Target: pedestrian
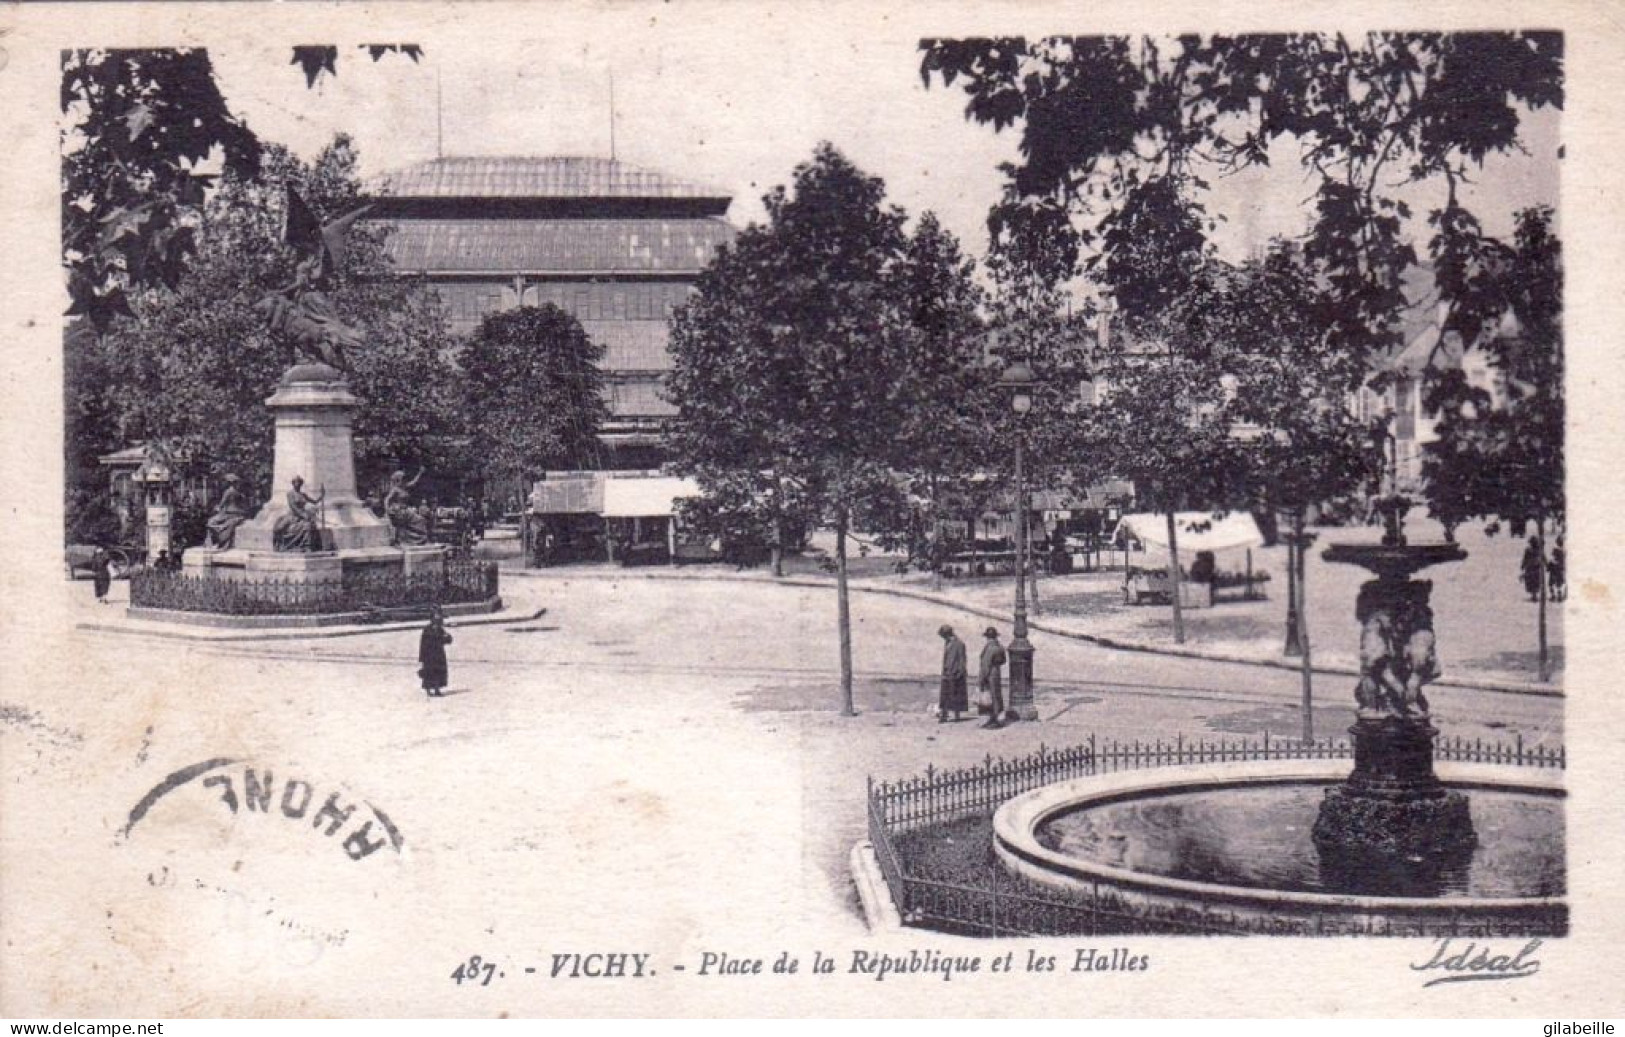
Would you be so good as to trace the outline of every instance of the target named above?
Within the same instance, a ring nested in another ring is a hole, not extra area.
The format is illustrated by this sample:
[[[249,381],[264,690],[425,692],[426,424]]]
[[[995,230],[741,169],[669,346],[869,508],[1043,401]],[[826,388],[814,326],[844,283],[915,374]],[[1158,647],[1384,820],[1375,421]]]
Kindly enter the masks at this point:
[[[420,664],[419,675],[424,689],[429,697],[442,697],[443,690],[448,682],[448,665],[445,646],[453,641],[452,636],[445,630],[443,612],[439,606],[432,606],[428,625],[423,630],[420,637],[419,660]]]
[[[1002,689],[1002,670],[1007,657],[1004,647],[1000,644],[998,630],[990,625],[985,632],[985,640],[980,657],[980,694],[987,700],[989,718],[982,726],[986,728],[998,729],[1004,726],[1005,705]]]
[[[1555,542],[1548,565],[1549,590],[1554,601],[1564,601],[1566,597],[1566,554],[1563,536],[1559,535]]]
[[[1538,535],[1530,535],[1521,562],[1521,573],[1523,586],[1530,601],[1538,599],[1543,559],[1543,552]]]
[[[963,720],[962,714],[969,708],[967,682],[967,658],[966,647],[949,625],[943,625],[938,631],[944,642],[944,649],[938,711],[938,723],[947,723],[948,714],[952,713],[955,721]]]
[[[111,575],[110,556],[104,548],[98,546],[93,553],[91,561],[91,568],[95,598],[99,604],[107,604],[107,596],[110,589]]]

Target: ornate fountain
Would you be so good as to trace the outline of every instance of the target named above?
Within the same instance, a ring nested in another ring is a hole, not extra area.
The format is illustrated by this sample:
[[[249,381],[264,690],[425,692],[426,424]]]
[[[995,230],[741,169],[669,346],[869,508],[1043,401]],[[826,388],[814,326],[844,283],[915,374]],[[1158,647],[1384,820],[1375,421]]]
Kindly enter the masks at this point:
[[[1446,788],[1434,772],[1433,744],[1439,731],[1432,725],[1423,686],[1440,675],[1430,598],[1433,582],[1411,578],[1429,566],[1462,560],[1467,554],[1455,543],[1409,544],[1402,523],[1412,502],[1392,490],[1375,504],[1383,518],[1384,531],[1380,544],[1334,544],[1322,554],[1326,561],[1359,565],[1377,576],[1360,587],[1355,612],[1360,626],[1360,676],[1355,691],[1357,711],[1353,727],[1354,769],[1344,782],[1327,790],[1312,833],[1325,867],[1346,872],[1353,881],[1363,874],[1410,873],[1427,886],[1426,875],[1469,856],[1477,843],[1466,795]]]

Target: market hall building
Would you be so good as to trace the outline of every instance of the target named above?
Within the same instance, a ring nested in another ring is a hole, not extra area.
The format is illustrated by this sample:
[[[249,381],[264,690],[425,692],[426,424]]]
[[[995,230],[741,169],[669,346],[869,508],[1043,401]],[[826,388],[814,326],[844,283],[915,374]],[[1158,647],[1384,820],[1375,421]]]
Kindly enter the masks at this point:
[[[368,218],[393,226],[385,247],[398,273],[422,277],[442,295],[454,332],[469,334],[487,314],[523,306],[552,304],[578,318],[587,334],[603,348],[609,418],[601,430],[597,473],[550,473],[531,495],[533,510],[543,515],[564,507],[555,543],[575,528],[625,526],[589,549],[612,549],[612,539],[640,541],[652,536],[673,543],[665,491],[680,492],[674,480],[640,484],[632,494],[605,489],[605,482],[647,477],[667,459],[662,436],[676,409],[659,395],[671,363],[667,323],[717,249],[736,233],[726,218],[730,194],[611,159],[582,157],[445,157],[422,162],[383,176],[374,184],[375,205]],[[658,511],[653,515],[616,515],[584,521],[618,501],[636,499],[632,510]]]

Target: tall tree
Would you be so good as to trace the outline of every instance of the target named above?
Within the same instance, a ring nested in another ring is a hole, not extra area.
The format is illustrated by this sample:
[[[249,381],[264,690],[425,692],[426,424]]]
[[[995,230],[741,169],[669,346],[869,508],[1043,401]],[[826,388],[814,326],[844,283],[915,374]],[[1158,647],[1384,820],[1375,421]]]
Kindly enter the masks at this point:
[[[1463,348],[1480,348],[1488,359],[1495,386],[1473,385],[1460,365],[1432,371],[1428,380],[1426,406],[1439,414],[1436,440],[1424,446],[1423,471],[1426,490],[1434,514],[1448,520],[1487,518],[1493,531],[1504,520],[1520,525],[1533,521],[1542,552],[1549,550],[1548,527],[1565,519],[1565,413],[1562,308],[1563,276],[1561,242],[1552,229],[1553,213],[1545,206],[1520,211],[1512,243],[1490,243],[1477,262],[1460,273],[1473,284],[1476,307],[1457,324]],[[1550,678],[1546,566],[1542,564],[1539,590],[1538,667],[1541,680]]]
[[[1357,491],[1373,472],[1371,430],[1346,404],[1361,382],[1360,370],[1346,363],[1346,354],[1332,347],[1321,288],[1309,273],[1300,249],[1278,242],[1264,258],[1204,279],[1204,289],[1182,298],[1176,308],[1197,349],[1221,359],[1226,400],[1221,414],[1238,446],[1235,457],[1239,487],[1252,506],[1287,513],[1292,529],[1288,554],[1290,594],[1289,630],[1296,630],[1299,650],[1304,741],[1313,740],[1312,650],[1307,611],[1306,520],[1310,505]]]
[[[909,243],[902,210],[886,204],[883,182],[864,174],[827,143],[794,171],[792,183],[766,195],[767,223],[745,229],[700,278],[696,294],[673,320],[673,370],[667,394],[681,409],[674,441],[679,466],[709,488],[731,478],[752,481],[770,498],[778,486],[792,485],[798,500],[818,509],[834,530],[843,714],[854,714],[846,556],[854,519],[867,503],[896,492],[894,473],[908,451],[896,433],[909,427],[922,396],[920,351],[928,346],[910,289]]]
[[[588,467],[597,455],[599,427],[608,414],[600,365],[605,348],[591,341],[576,318],[551,304],[539,307],[526,306],[486,316],[458,354],[466,386],[466,424],[472,436],[472,455],[490,480],[532,481],[549,469]]]
[[[1020,159],[1007,165],[1004,197],[994,214],[1019,212],[1075,243],[1086,270],[1112,294],[1129,334],[1170,345],[1169,304],[1206,293],[1203,240],[1213,218],[1204,211],[1205,175],[1268,164],[1275,141],[1294,141],[1316,193],[1302,251],[1318,300],[1317,356],[1337,379],[1356,384],[1402,346],[1403,276],[1417,260],[1416,238],[1426,233],[1448,331],[1473,325],[1484,308],[1481,269],[1493,248],[1459,188],[1490,155],[1518,150],[1524,115],[1563,102],[1563,41],[1560,33],[1382,33],[1353,37],[1317,34],[1228,36],[990,38],[922,41],[922,79],[964,88],[967,118],[1020,134]],[[1227,453],[1192,413],[1216,413],[1223,400],[1190,398],[1179,365],[1197,365],[1185,377],[1217,375],[1198,355],[1160,366],[1139,360],[1121,365],[1117,402],[1144,401],[1143,418],[1190,424],[1190,432],[1133,440],[1121,406],[1107,409],[1101,435],[1117,443],[1124,471],[1139,471],[1149,486],[1171,486],[1179,465],[1215,463]],[[1420,231],[1401,191],[1418,181],[1444,185],[1444,197]],[[1312,434],[1327,433],[1329,457],[1341,456],[1343,429],[1298,429],[1292,453]],[[1203,468],[1190,473],[1211,482],[1216,471]],[[1236,457],[1239,483],[1250,464]],[[1166,406],[1150,399],[1158,391],[1169,395]]]
[[[932,212],[921,215],[910,237],[897,272],[902,294],[902,341],[912,352],[907,390],[912,403],[902,409],[900,425],[895,429],[893,466],[905,502],[923,514],[919,523],[897,518],[867,523],[872,528],[897,530],[909,548],[911,558],[929,566],[937,582],[946,552],[946,522],[964,514],[966,500],[975,499],[975,478],[988,468],[994,443],[988,431],[998,407],[990,367],[984,362],[985,332],[980,313],[985,294],[974,278],[975,265]]]

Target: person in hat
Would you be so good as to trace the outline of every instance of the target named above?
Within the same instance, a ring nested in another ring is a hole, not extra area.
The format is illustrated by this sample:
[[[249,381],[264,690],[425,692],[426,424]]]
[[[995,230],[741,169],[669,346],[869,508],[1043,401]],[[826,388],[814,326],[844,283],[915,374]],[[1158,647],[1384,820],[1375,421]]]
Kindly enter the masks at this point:
[[[443,610],[438,606],[432,606],[429,622],[422,632],[420,638],[419,659],[420,665],[419,674],[423,688],[429,697],[442,697],[443,691],[448,682],[448,664],[445,648],[453,639],[444,626]]]
[[[967,658],[966,647],[949,625],[943,625],[938,632],[945,642],[938,710],[938,723],[947,722],[948,714],[952,713],[956,721],[962,719],[962,714],[969,708],[967,684]]]
[[[985,631],[985,640],[980,656],[980,669],[979,673],[980,693],[990,704],[990,717],[982,726],[986,728],[998,729],[1004,726],[1003,719],[1005,709],[1002,688],[1002,670],[1007,658],[1005,650],[1000,642],[997,629],[990,625]]]

